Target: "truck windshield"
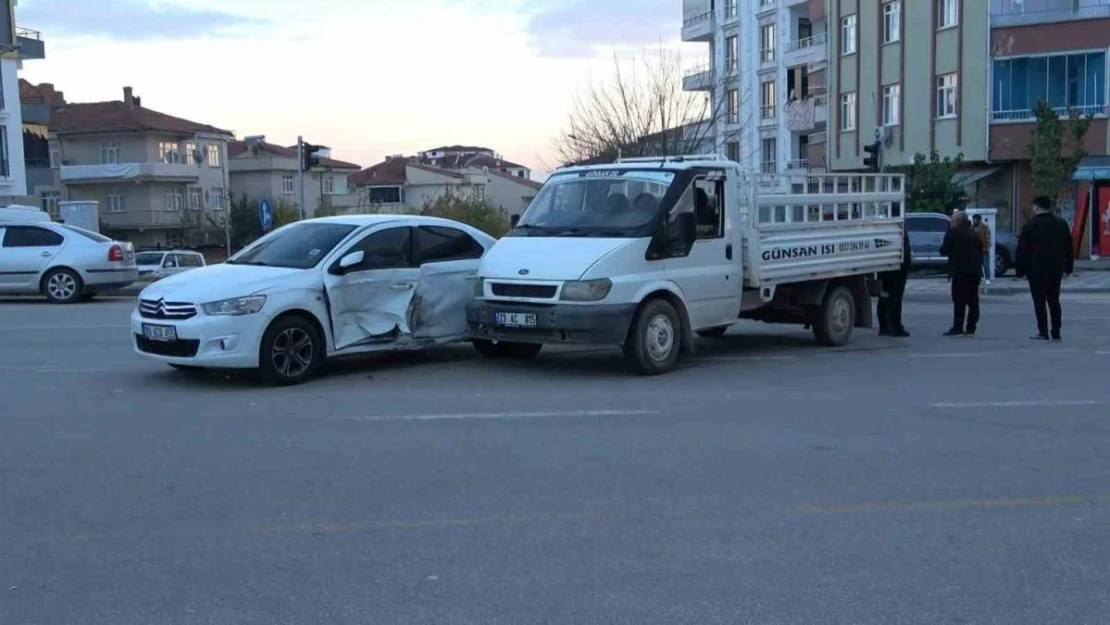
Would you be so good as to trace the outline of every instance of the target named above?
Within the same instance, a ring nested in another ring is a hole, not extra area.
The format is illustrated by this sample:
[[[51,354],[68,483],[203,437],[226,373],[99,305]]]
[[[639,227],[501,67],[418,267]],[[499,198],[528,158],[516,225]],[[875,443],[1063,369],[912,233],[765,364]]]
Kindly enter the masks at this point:
[[[655,220],[660,204],[675,178],[674,172],[654,170],[596,170],[584,172],[557,174],[550,177],[523,215],[511,235],[525,236],[636,237]]]

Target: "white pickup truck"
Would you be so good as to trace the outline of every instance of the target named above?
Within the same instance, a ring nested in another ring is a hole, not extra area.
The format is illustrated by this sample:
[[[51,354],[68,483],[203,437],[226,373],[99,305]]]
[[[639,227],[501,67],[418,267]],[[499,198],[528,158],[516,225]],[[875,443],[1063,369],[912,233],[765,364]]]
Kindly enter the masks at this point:
[[[899,269],[903,255],[904,179],[896,174],[746,174],[736,163],[712,154],[623,160],[613,164],[562,168],[553,173],[509,234],[497,242],[481,261],[473,302],[467,307],[468,327],[477,351],[489,357],[530,358],[548,343],[621,346],[633,369],[642,374],[661,374],[674,368],[680,354],[693,354],[696,336],[718,337],[740,319],[810,325],[819,344],[836,347],[848,341],[854,327],[872,327],[871,297],[877,293],[877,273]]]

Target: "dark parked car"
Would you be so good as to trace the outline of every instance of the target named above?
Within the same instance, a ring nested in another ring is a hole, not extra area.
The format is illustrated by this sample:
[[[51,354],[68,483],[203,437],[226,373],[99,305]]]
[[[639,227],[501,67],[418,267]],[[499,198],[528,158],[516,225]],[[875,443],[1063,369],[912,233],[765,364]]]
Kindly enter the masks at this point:
[[[912,254],[912,269],[916,270],[927,269],[942,270],[948,260],[939,253],[943,238],[949,227],[950,217],[940,213],[906,213],[906,228],[909,235]],[[1004,276],[1013,266],[1017,248],[1017,237],[1009,232],[995,232],[995,277]]]

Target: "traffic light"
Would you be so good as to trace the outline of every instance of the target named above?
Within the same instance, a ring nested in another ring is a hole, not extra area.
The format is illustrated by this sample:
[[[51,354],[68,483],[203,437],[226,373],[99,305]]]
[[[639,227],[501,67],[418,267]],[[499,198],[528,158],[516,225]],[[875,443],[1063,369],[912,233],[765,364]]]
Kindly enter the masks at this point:
[[[314,166],[319,165],[320,161],[320,157],[314,155],[321,150],[321,146],[318,146],[307,143],[302,143],[302,171],[308,171]]]
[[[863,161],[864,166],[868,168],[872,172],[879,172],[881,167],[880,162],[881,141],[875,141],[874,143],[864,146],[864,150],[869,156],[865,157]]]

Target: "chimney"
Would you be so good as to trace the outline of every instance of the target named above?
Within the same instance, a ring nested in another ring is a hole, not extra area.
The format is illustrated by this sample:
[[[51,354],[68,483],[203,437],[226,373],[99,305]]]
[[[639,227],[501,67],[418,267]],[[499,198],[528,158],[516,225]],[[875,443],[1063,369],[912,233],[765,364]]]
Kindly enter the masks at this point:
[[[124,96],[123,100],[126,105],[130,107],[134,105],[133,89],[129,86],[125,86],[123,89]]]

